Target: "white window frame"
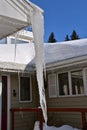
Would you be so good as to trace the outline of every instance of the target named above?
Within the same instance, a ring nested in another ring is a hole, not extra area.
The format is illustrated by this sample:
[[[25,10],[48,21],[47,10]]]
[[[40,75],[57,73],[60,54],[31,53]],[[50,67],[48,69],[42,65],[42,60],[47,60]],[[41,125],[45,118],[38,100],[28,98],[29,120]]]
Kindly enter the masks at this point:
[[[84,82],[83,80],[84,84],[84,94],[87,95],[87,83],[86,76],[86,72],[87,68],[84,68],[83,71],[83,76]]]
[[[55,72],[56,77],[57,81],[56,81],[56,91],[57,93],[55,94],[55,96],[52,96],[49,94],[49,98],[55,97],[54,98],[56,98],[56,97],[75,97],[75,96],[84,96],[87,95],[87,80],[86,80],[86,70],[87,70],[87,68],[83,68],[83,69],[71,70],[71,71],[63,71],[63,72],[60,72],[61,73]],[[82,76],[83,76],[83,86],[84,86],[84,94],[75,94],[75,95],[72,94],[72,79],[71,79],[71,73],[75,71],[80,71],[81,70],[82,71]],[[69,95],[59,95],[59,80],[58,80],[58,75],[63,73],[68,73]],[[49,91],[49,87],[48,87],[48,91]],[[48,76],[51,75],[51,73]],[[49,86],[49,85],[48,85]]]
[[[19,79],[19,101],[20,103],[24,103],[29,102],[29,103],[32,102],[32,89],[31,80],[31,76],[21,76],[20,74]],[[21,98],[20,88],[21,90],[20,79],[21,77],[25,77],[30,78],[30,100],[28,101],[29,100],[22,101]]]
[[[79,70],[74,70],[70,71],[70,75],[71,75],[71,73],[75,71],[76,73],[76,71],[80,71],[81,70],[82,72],[82,76],[84,89],[84,94],[77,94],[73,95],[72,92],[72,81],[71,76],[70,78],[71,82],[70,80],[71,84],[71,95],[69,96],[84,96],[85,95],[85,91],[84,80],[84,76],[83,69],[78,69]]]
[[[68,97],[72,95],[68,94],[70,95],[59,95],[59,83],[58,76],[59,74],[68,73],[68,78],[69,90],[69,94],[70,92],[70,84],[69,77],[70,71],[63,71],[65,72],[63,72],[58,73],[57,71],[57,81],[58,85],[57,83],[58,89],[58,97]]]

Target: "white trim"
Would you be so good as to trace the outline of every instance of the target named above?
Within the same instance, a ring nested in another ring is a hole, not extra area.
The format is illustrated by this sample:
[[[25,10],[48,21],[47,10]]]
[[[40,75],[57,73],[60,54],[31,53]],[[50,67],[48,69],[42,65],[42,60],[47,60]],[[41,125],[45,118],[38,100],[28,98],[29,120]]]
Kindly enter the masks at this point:
[[[71,71],[69,71],[68,74],[69,86],[69,94],[71,97],[72,93],[72,86],[71,75]]]
[[[60,69],[60,68],[72,66],[74,65],[87,63],[87,55],[83,55],[85,56],[78,57],[74,57],[70,59],[71,58],[64,60],[62,60],[58,62],[59,61],[55,62],[46,64],[47,70],[50,70],[48,71],[53,70]]]
[[[22,76],[24,75],[18,75],[19,85],[19,102],[22,103],[28,103],[32,102],[32,91],[31,80],[31,76],[29,75],[24,76],[26,75]],[[20,77],[26,77],[30,78],[30,100],[28,101],[21,101],[20,96]]]
[[[2,109],[2,83],[1,74],[0,77],[0,130],[1,130],[1,121]]]
[[[54,97],[77,97],[77,96],[84,96],[87,95],[87,79],[86,79],[86,70],[87,70],[87,68],[82,68],[82,69],[75,69],[70,71],[63,71],[63,72],[60,72],[59,73],[57,72],[55,74],[56,75],[57,81],[56,81],[56,85],[57,87],[56,88],[57,95],[54,96]],[[71,79],[72,77],[71,77],[71,74],[73,71],[82,71],[82,77],[83,77],[83,86],[84,86],[84,93],[78,94],[77,92],[76,94],[72,94],[72,79]],[[63,73],[68,73],[68,83],[69,83],[69,95],[59,95],[59,81],[58,81],[58,75]],[[50,95],[49,95],[49,98],[50,98]],[[51,74],[48,74],[51,75]],[[50,91],[48,90],[48,91]],[[48,83],[49,84],[49,83]],[[48,88],[49,89],[49,88]]]
[[[58,78],[59,80],[58,74],[57,72],[57,92],[58,92],[57,96],[59,97],[59,81]]]
[[[84,68],[83,71],[83,77],[84,81],[83,79],[84,87],[84,92],[86,96],[87,94],[87,85],[86,72],[87,68]]]

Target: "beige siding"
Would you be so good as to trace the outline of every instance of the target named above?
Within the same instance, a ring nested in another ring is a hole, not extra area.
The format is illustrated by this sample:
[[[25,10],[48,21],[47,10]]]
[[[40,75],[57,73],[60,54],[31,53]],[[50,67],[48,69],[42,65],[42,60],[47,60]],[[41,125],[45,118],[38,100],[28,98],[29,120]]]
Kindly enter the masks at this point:
[[[25,113],[19,112],[21,113],[16,113],[15,116],[15,125],[14,123],[15,127],[15,130],[21,130],[19,129],[24,130],[33,130],[35,121],[37,121],[37,119],[38,115],[35,113],[27,113],[29,112]]]
[[[14,108],[23,108],[38,107],[39,105],[39,98],[37,84],[35,75],[33,75],[31,76],[32,82],[32,102],[28,103],[20,103],[19,100],[19,87],[18,78],[18,74],[11,74],[11,107]],[[69,97],[61,97],[53,98],[49,98],[48,90],[48,86],[47,85],[46,91],[47,105],[48,107],[65,108],[87,108],[87,96],[81,96],[75,97],[77,96]],[[75,113],[58,113],[51,112],[49,113],[48,114],[48,125],[52,125],[59,126],[66,124],[73,125],[71,126],[81,128],[82,126],[81,114],[77,112],[78,113],[73,112]],[[15,114],[15,130],[20,130],[18,129],[25,130],[32,130],[33,126],[34,126],[34,122],[38,119],[38,115],[35,113],[22,113],[20,112]],[[62,68],[58,70],[57,71],[57,72],[64,72],[69,70],[73,70],[77,68],[74,66],[75,67]],[[12,93],[13,89],[15,89],[17,93],[17,96],[15,97],[13,97]],[[56,72],[56,70],[54,71],[55,72]],[[53,72],[48,72],[51,73]],[[79,69],[81,69],[80,67]]]
[[[47,101],[48,107],[61,108],[87,108],[87,97],[85,96],[81,97],[65,97],[57,98],[51,99],[53,98],[47,99]],[[51,116],[49,112],[49,117],[49,119],[48,117],[49,123],[49,125],[53,123],[53,125],[57,125],[55,126],[60,125],[67,124],[68,122],[68,124],[73,126],[76,127],[81,128],[82,126],[82,122],[80,121],[82,121],[81,117],[81,113],[72,113],[74,112],[70,113],[71,112],[67,113],[63,113],[59,112],[60,113],[54,113],[52,111]]]
[[[35,75],[31,75],[31,79],[32,95],[32,101],[30,102],[24,102],[26,103],[19,102],[19,87],[18,74],[12,74],[10,75],[11,79],[11,108],[30,108],[34,107],[32,108],[36,107],[35,108],[39,106],[39,102],[38,97],[39,96],[38,93],[38,89],[37,87]],[[37,113],[36,113],[20,112],[19,113],[15,113],[15,124],[14,124],[15,126],[15,130],[20,130],[18,129],[25,130],[32,130],[34,126],[34,123],[37,119],[38,121],[38,118]],[[13,96],[13,92],[14,88],[16,91],[16,97]]]
[[[71,112],[67,113],[61,112],[63,113],[59,112],[61,113],[52,112],[48,114],[48,125],[53,126],[60,127],[58,126],[66,125],[70,125],[74,127],[81,128],[82,128],[82,126],[81,123],[82,125],[81,120],[81,115],[78,113],[69,113]]]
[[[64,97],[52,98],[48,98],[47,100],[49,108],[50,107],[64,107],[62,108],[66,107],[70,107],[73,108],[71,107],[80,108],[87,108],[87,96],[81,96],[75,97],[76,96],[72,97]]]
[[[47,105],[50,109],[50,107],[57,108],[87,108],[87,96],[73,96],[65,97],[49,98],[48,86],[46,92],[47,98]],[[75,127],[82,128],[82,124],[81,113],[69,113],[71,112],[67,113],[63,113],[59,112],[59,113],[50,112],[49,114],[48,112],[48,124],[51,125],[59,126],[64,124],[68,124],[73,126]],[[79,65],[78,66],[74,66],[65,68],[61,68],[53,71],[52,70],[48,72],[49,74],[51,73],[60,72],[58,73],[62,72],[66,72],[72,70],[76,70],[84,68]],[[86,117],[87,119],[87,116]]]
[[[12,108],[19,108],[34,107],[38,107],[39,106],[38,97],[38,90],[35,77],[34,75],[31,76],[31,80],[32,94],[32,101],[30,102],[26,102],[24,103],[19,101],[19,86],[18,75],[16,74],[11,74],[11,104]],[[16,97],[15,97],[12,95],[13,93],[14,88],[16,91]]]

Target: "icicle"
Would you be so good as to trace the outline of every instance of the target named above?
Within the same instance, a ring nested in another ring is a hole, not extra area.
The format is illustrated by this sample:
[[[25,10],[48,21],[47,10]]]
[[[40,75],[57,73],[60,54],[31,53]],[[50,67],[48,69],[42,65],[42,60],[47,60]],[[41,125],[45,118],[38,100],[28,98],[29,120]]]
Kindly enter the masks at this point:
[[[43,16],[41,12],[35,9],[32,11],[31,20],[32,26],[34,37],[35,47],[35,51],[36,55],[35,53],[36,58],[35,56],[36,62],[36,71],[38,84],[39,90],[40,100],[40,104],[42,109],[45,122],[47,123],[47,109],[45,96],[44,81],[43,76],[44,64],[45,66],[44,62],[45,64],[44,59],[44,46],[43,42],[44,26],[44,20]]]
[[[19,38],[19,30],[16,34],[15,32],[15,42],[14,40],[15,47],[14,60],[15,62],[16,58],[16,54],[17,46],[17,41]]]

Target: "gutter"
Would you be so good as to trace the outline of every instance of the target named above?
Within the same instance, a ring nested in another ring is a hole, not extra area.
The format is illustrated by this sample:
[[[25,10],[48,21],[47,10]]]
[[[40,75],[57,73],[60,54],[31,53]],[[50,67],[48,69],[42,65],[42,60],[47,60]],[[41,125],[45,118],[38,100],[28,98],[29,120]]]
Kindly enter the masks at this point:
[[[85,56],[79,56],[75,58],[75,57],[70,58],[65,60],[57,61],[53,63],[50,63],[46,64],[46,69],[48,70],[52,70],[59,69],[65,67],[73,66],[74,65],[87,63],[87,55],[83,55]]]

